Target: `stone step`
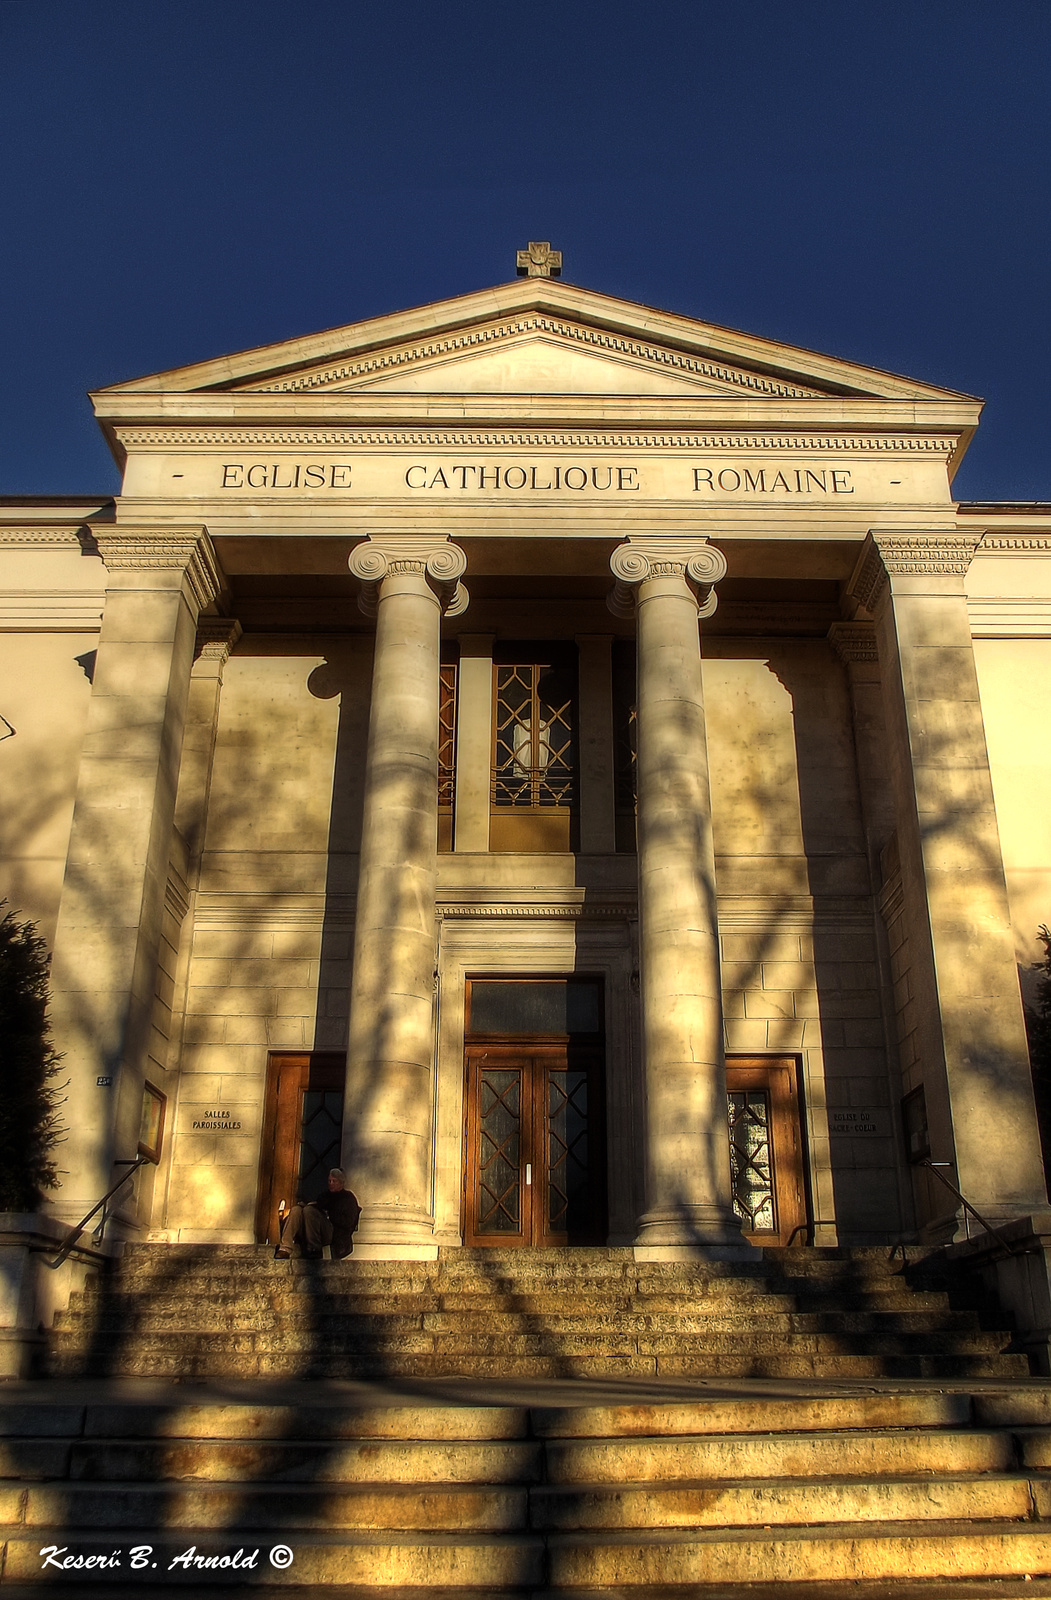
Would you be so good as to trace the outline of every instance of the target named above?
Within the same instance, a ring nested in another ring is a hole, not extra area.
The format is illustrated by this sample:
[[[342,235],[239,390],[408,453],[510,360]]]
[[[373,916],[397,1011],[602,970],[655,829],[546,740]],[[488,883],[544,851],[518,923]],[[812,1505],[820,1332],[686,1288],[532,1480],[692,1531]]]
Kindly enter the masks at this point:
[[[26,1490],[0,1487],[0,1523],[39,1529],[77,1527],[100,1530],[142,1526],[270,1531],[332,1528],[491,1532],[764,1527],[853,1522],[975,1520],[1029,1520],[1036,1502],[1046,1509],[1049,1484],[1020,1473],[839,1481],[830,1478],[804,1484],[794,1479],[712,1483],[584,1485],[462,1484],[341,1484],[292,1483],[253,1485],[249,1495],[243,1485],[222,1482],[145,1484],[138,1482],[33,1484]]]
[[[1007,1337],[999,1332],[971,1331],[858,1333],[769,1329],[759,1320],[731,1331],[714,1331],[703,1325],[695,1331],[669,1319],[666,1327],[619,1325],[602,1328],[585,1319],[542,1319],[539,1329],[464,1328],[452,1319],[448,1328],[429,1326],[435,1319],[389,1318],[378,1326],[338,1323],[325,1330],[306,1320],[302,1327],[258,1328],[251,1320],[244,1330],[209,1331],[205,1329],[127,1329],[120,1341],[101,1333],[102,1354],[164,1355],[175,1339],[182,1349],[223,1354],[307,1354],[355,1356],[408,1354],[547,1355],[603,1356],[696,1354],[770,1356],[793,1354],[992,1356],[1002,1353]],[[56,1352],[68,1354],[96,1348],[91,1327],[61,1332],[55,1342]]]
[[[326,1587],[333,1600],[426,1600],[429,1594],[444,1600],[622,1600],[629,1592],[632,1600],[683,1600],[684,1590],[678,1586],[640,1584],[626,1589],[564,1587],[512,1588],[486,1586],[483,1591],[458,1585],[429,1591],[416,1585],[336,1584]],[[907,1579],[856,1580],[849,1583],[850,1600],[1051,1600],[1051,1580],[1025,1575],[1015,1578],[934,1578],[914,1582]],[[231,1583],[203,1581],[204,1575],[171,1583],[152,1573],[149,1592],[157,1600],[172,1600],[185,1596],[191,1583],[195,1600],[229,1600]],[[137,1574],[138,1583],[97,1583],[78,1577],[77,1592],[86,1600],[142,1600],[142,1574]],[[725,1584],[706,1593],[713,1600],[787,1600],[783,1584],[750,1583],[740,1590]],[[845,1600],[843,1583],[816,1581],[793,1582],[790,1600]],[[296,1594],[296,1586],[264,1582],[251,1585],[252,1600],[287,1600]],[[14,1582],[4,1585],[4,1600],[32,1600],[41,1593],[39,1584]],[[260,1563],[265,1566],[268,1546],[261,1546]],[[691,1600],[699,1591],[685,1590]]]
[[[199,1352],[101,1353],[86,1361],[82,1351],[56,1352],[50,1369],[54,1377],[114,1376],[167,1379],[322,1378],[364,1380],[465,1378],[618,1380],[659,1377],[663,1379],[839,1379],[964,1380],[1022,1378],[1029,1374],[1028,1360],[1021,1354],[935,1356],[791,1355],[712,1354],[593,1357],[580,1355],[502,1356],[385,1353],[354,1357],[304,1353],[299,1354],[213,1353],[206,1347]]]
[[[988,1389],[736,1397],[612,1405],[334,1404],[305,1390],[302,1404],[163,1401],[0,1404],[0,1509],[4,1596],[41,1592],[41,1552],[49,1538],[82,1558],[149,1544],[156,1567],[141,1575],[156,1593],[213,1594],[207,1579],[248,1582],[260,1596],[318,1587],[369,1600],[428,1600],[428,1591],[445,1590],[442,1600],[503,1600],[578,1595],[580,1600],[668,1600],[688,1593],[753,1600],[840,1600],[846,1584],[855,1600],[895,1600],[919,1580],[924,1600],[947,1593],[1009,1600],[1006,1575],[1017,1574],[1018,1596],[1040,1594],[1024,1576],[1051,1572],[1051,1385],[1031,1382]],[[230,1558],[239,1548],[251,1569],[168,1567],[175,1557]],[[89,1573],[75,1571],[80,1592],[115,1600],[120,1584],[92,1587]],[[270,1567],[269,1551],[282,1543],[294,1552],[290,1568]]]
[[[1001,1578],[1051,1570],[1051,1529],[1034,1523],[947,1521],[917,1527],[910,1522],[858,1522],[811,1528],[673,1529],[534,1534],[474,1534],[336,1530],[304,1530],[292,1542],[294,1562],[284,1575],[285,1582],[302,1588],[337,1584],[381,1586],[480,1590],[490,1596],[497,1590],[602,1591],[637,1593],[644,1585],[687,1586],[785,1584],[849,1582],[852,1595],[857,1580]],[[152,1559],[163,1569],[190,1550],[203,1561],[241,1548],[249,1559],[255,1550],[265,1572],[271,1537],[234,1526],[218,1538],[214,1529],[134,1529],[134,1543],[150,1546]],[[13,1530],[6,1542],[4,1584],[47,1584],[57,1575],[41,1568],[40,1535]],[[88,1529],[64,1528],[60,1543],[85,1555],[108,1555],[125,1540]]]
[[[94,1315],[64,1314],[55,1324],[57,1331],[84,1340],[106,1333],[134,1340],[153,1334],[216,1334],[248,1331],[306,1336],[319,1346],[345,1336],[350,1315],[356,1338],[387,1337],[415,1331],[509,1336],[519,1333],[550,1333],[554,1338],[577,1334],[615,1335],[642,1334],[722,1335],[827,1334],[831,1336],[870,1335],[875,1351],[889,1338],[923,1338],[933,1350],[939,1338],[950,1336],[996,1342],[1002,1335],[992,1330],[982,1331],[974,1313],[853,1313],[837,1317],[827,1313],[751,1312],[731,1316],[694,1312],[602,1311],[573,1315],[540,1311],[466,1312],[420,1309],[375,1313],[216,1307],[207,1303],[193,1308],[160,1308],[152,1305],[123,1316],[110,1310]]]
[[[91,1439],[27,1441],[0,1445],[0,1477],[67,1478],[74,1482],[150,1481],[345,1484],[536,1484],[545,1476],[548,1485],[610,1485],[813,1478],[870,1479],[924,1474],[1009,1473],[1018,1466],[1045,1471],[1051,1463],[1051,1429],[1032,1429],[1016,1436],[1005,1430],[938,1429],[683,1435],[668,1437],[524,1440],[314,1439]],[[32,1457],[37,1468],[30,1476],[24,1464]]]
[[[977,1390],[889,1390],[828,1395],[800,1393],[784,1399],[745,1391],[728,1398],[610,1404],[583,1403],[538,1405],[420,1402],[348,1403],[307,1389],[297,1403],[187,1399],[176,1390],[170,1402],[113,1400],[73,1403],[4,1401],[0,1408],[0,1438],[7,1440],[92,1439],[307,1439],[316,1442],[345,1439],[383,1439],[465,1441],[663,1437],[909,1429],[1006,1430],[1012,1433],[1051,1430],[1051,1384],[1032,1379],[1023,1385]]]
[[[216,1309],[312,1311],[334,1315],[382,1313],[397,1305],[411,1306],[414,1310],[490,1314],[501,1313],[573,1314],[581,1311],[581,1296],[577,1293],[458,1294],[438,1289],[425,1292],[395,1291],[388,1293],[340,1291],[300,1281],[276,1287],[254,1287],[239,1293],[227,1287],[191,1293],[182,1285],[132,1292],[124,1288],[108,1294],[75,1295],[71,1300],[69,1314],[127,1314],[143,1303],[163,1311],[180,1311],[205,1304]],[[714,1315],[753,1315],[796,1311],[796,1297],[785,1295],[698,1294],[682,1295],[635,1293],[626,1288],[620,1293],[589,1297],[588,1304],[604,1315],[632,1312],[649,1313],[709,1312]],[[925,1308],[907,1297],[900,1297],[900,1309],[926,1310],[936,1314],[950,1311],[947,1300]],[[897,1309],[880,1301],[874,1309],[886,1313]]]

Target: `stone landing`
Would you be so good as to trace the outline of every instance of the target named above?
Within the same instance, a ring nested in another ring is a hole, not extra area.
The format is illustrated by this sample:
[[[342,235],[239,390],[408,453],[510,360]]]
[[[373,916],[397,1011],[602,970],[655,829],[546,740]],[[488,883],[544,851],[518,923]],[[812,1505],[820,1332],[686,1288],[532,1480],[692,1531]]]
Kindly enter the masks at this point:
[[[93,1596],[228,1592],[232,1584],[285,1595],[320,1589],[346,1599],[538,1600],[542,1597],[741,1600],[905,1597],[1051,1595],[1051,1391],[1043,1382],[927,1387],[777,1384],[641,1385],[603,1396],[599,1384],[405,1384],[401,1393],[346,1384],[268,1385],[161,1388],[133,1383],[13,1385],[0,1396],[0,1508],[4,1596],[35,1596],[50,1579]],[[41,1551],[51,1545],[78,1556],[119,1554],[123,1568],[101,1574],[42,1570]],[[170,1566],[174,1558],[232,1556],[256,1562],[249,1571]],[[145,1569],[128,1572],[132,1547],[148,1547]]]

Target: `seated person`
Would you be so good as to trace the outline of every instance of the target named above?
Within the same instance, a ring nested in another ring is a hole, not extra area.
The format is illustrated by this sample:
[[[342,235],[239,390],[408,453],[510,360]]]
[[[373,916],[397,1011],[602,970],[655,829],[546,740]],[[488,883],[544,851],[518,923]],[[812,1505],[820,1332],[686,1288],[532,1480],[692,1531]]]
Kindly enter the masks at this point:
[[[293,1244],[298,1244],[305,1259],[320,1259],[325,1245],[331,1245],[332,1259],[342,1259],[350,1255],[353,1249],[353,1235],[360,1219],[361,1209],[354,1195],[345,1185],[345,1175],[341,1169],[335,1168],[329,1171],[326,1191],[317,1200],[304,1203],[299,1199],[289,1212],[282,1227],[281,1242],[275,1251],[275,1258],[286,1259],[291,1256]]]

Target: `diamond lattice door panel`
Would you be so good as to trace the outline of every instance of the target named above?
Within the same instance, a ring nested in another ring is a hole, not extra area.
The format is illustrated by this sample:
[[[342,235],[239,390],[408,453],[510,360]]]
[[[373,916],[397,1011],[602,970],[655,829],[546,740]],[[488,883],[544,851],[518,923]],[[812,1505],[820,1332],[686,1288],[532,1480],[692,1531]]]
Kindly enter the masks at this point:
[[[552,1246],[601,1242],[605,1235],[605,1181],[601,1054],[593,1048],[547,1043],[543,1045],[470,1045],[467,1052],[467,1089],[464,1238],[467,1244]]]
[[[734,1208],[741,1219],[744,1235],[756,1244],[786,1245],[797,1240],[807,1221],[796,1063],[791,1059],[752,1058],[727,1061],[727,1101]]]

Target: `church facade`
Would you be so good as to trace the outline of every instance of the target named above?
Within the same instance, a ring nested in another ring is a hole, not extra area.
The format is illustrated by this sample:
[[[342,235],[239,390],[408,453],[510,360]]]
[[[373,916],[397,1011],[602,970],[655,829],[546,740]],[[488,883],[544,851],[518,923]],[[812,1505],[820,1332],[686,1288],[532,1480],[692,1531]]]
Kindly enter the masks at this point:
[[[1018,980],[1051,913],[1047,676],[1051,657],[1051,507],[955,502],[951,478],[980,418],[977,400],[928,385],[608,297],[549,278],[539,249],[530,275],[495,289],[111,387],[92,399],[124,477],[116,499],[20,498],[0,503],[5,807],[1,893],[40,925],[52,950],[52,1024],[68,1084],[54,1219],[77,1222],[141,1151],[151,1156],[114,1199],[112,1236],[175,1243],[276,1242],[280,1210],[342,1163],[364,1209],[356,1253],[377,1259],[428,1259],[442,1246],[631,1244],[643,1259],[780,1244],[859,1244],[964,1237],[972,1228],[952,1188],[996,1224],[1047,1209]]]

